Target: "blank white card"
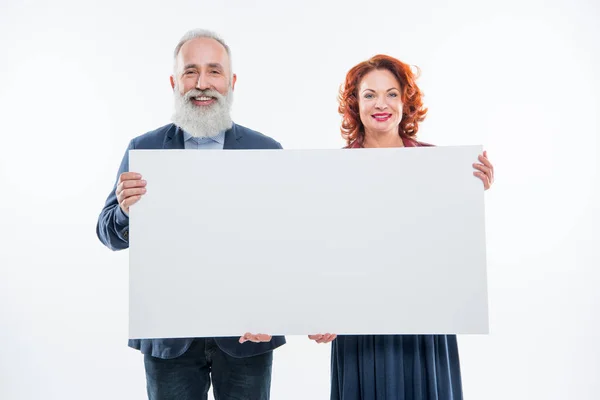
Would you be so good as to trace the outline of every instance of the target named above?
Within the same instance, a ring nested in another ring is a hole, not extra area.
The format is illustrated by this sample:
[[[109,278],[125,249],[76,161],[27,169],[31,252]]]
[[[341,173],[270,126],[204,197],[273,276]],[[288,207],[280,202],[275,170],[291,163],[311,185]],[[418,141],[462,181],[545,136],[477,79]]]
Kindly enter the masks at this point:
[[[130,150],[130,171],[140,172],[147,183],[147,193],[130,210],[130,338],[157,338],[239,336],[246,332],[276,334],[307,334],[329,332],[341,334],[401,334],[488,333],[488,318],[483,185],[471,168],[482,150],[481,146],[337,150]]]

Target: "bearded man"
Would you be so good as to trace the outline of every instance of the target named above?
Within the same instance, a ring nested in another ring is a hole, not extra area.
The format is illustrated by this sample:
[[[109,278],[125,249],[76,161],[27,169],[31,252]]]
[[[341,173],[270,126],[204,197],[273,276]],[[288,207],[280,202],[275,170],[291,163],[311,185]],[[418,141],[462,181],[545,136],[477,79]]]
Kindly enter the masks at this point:
[[[232,72],[230,49],[222,39],[214,33],[206,30],[194,30],[185,34],[176,47],[174,53],[174,74],[169,78],[174,94],[175,111],[171,123],[132,139],[121,163],[116,182],[98,219],[97,234],[101,242],[112,250],[121,250],[129,247],[129,210],[146,192],[146,182],[140,174],[129,170],[128,151],[134,149],[282,149],[281,145],[271,138],[232,122],[230,111],[237,76]],[[273,350],[285,343],[285,337],[246,333],[241,337],[215,338],[174,338],[129,340],[129,346],[141,351],[144,355],[148,398],[152,400],[164,399],[191,400],[207,399],[207,394],[212,380],[214,400],[243,399],[269,399]],[[189,318],[202,318],[202,309],[212,304],[197,304],[198,312]],[[188,213],[206,212],[188,205]],[[202,256],[202,248],[188,250]]]

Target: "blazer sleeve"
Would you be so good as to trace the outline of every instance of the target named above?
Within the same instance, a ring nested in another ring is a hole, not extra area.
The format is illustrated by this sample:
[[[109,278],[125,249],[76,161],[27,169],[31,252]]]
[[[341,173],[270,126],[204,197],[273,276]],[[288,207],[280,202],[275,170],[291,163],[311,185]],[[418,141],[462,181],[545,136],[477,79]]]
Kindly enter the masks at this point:
[[[107,198],[104,206],[99,216],[96,229],[97,236],[102,243],[109,248],[114,251],[125,249],[129,247],[129,218],[122,210],[118,203],[116,195],[116,190],[119,178],[122,173],[127,172],[129,167],[128,162],[128,158],[129,150],[135,149],[133,139],[129,144],[121,163],[114,186]]]

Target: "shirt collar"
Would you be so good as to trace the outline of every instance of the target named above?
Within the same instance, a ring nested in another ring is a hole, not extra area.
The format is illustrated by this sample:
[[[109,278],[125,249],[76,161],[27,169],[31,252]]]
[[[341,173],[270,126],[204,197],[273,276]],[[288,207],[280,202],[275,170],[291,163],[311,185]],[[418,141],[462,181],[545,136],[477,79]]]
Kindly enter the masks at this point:
[[[199,143],[203,143],[207,142],[212,141],[216,142],[220,144],[224,144],[225,135],[225,131],[220,131],[217,135],[213,136],[203,137],[195,137],[185,131],[183,131],[184,141],[185,142],[189,140],[192,140]]]

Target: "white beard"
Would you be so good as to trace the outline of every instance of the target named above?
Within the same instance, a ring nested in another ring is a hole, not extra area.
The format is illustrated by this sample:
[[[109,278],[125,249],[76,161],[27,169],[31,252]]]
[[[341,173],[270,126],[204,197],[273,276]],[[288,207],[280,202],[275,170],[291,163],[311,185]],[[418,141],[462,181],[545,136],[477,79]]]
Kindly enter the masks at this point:
[[[230,129],[233,123],[230,115],[230,111],[233,100],[233,92],[230,86],[226,96],[221,95],[220,93],[214,90],[202,90],[192,89],[182,95],[176,86],[174,90],[174,106],[175,110],[171,119],[173,123],[188,133],[195,137],[204,137],[215,136],[220,132]],[[216,102],[209,106],[196,106],[191,101],[191,97],[204,96],[216,97]]]

